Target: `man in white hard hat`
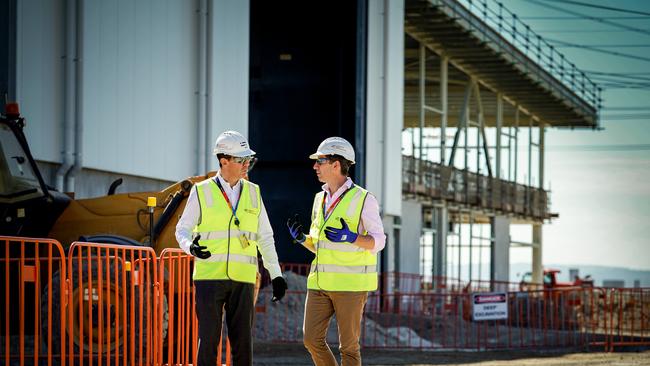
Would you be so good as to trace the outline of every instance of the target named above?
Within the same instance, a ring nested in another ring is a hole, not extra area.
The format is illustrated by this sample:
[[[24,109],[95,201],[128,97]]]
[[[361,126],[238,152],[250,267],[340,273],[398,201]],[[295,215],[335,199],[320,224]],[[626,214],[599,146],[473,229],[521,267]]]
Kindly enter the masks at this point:
[[[244,136],[234,131],[226,131],[217,137],[214,152],[221,168],[215,177],[197,183],[191,191],[184,211],[176,227],[176,237],[182,250],[195,257],[193,277],[199,330],[198,366],[214,366],[217,362],[217,347],[221,333],[222,309],[225,309],[228,334],[231,344],[234,365],[252,365],[252,330],[254,311],[254,286],[258,269],[257,258],[258,248],[262,255],[264,264],[272,279],[273,301],[281,300],[288,286],[282,276],[275,247],[272,228],[257,185],[244,179],[255,154]]]
[[[308,157],[315,161],[313,167],[320,182],[324,183],[322,191],[316,194],[312,208],[311,223],[308,234],[303,233],[303,228],[297,215],[287,221],[290,234],[294,240],[316,254],[311,266],[307,284],[308,290],[303,324],[304,344],[311,355],[315,365],[339,365],[326,342],[327,331],[331,317],[336,314],[338,326],[342,365],[361,365],[360,347],[359,343],[361,320],[368,293],[377,289],[377,253],[384,248],[386,240],[376,198],[366,190],[354,184],[348,176],[350,167],[355,163],[355,152],[350,143],[341,137],[332,137],[323,141],[315,152]]]

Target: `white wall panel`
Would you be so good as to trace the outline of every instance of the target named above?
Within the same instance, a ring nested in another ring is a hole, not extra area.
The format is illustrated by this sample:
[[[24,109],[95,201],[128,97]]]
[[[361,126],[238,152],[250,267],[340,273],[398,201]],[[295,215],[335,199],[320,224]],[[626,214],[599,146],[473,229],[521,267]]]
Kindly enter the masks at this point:
[[[209,158],[209,166],[214,170],[217,166],[217,160],[212,154],[215,138],[222,132],[226,130],[236,130],[248,137],[249,109],[249,64],[250,42],[250,0],[214,0],[210,19],[212,26],[211,39],[211,61],[210,100],[211,118],[208,122],[208,139],[207,147]]]
[[[386,0],[387,14],[386,44],[387,50],[386,55],[385,96],[385,143],[384,147],[386,151],[383,163],[386,173],[384,177],[386,193],[384,207],[384,212],[391,215],[400,216],[402,207],[402,178],[401,133],[403,126],[404,104],[404,0]]]
[[[401,191],[401,131],[403,124],[403,85],[404,31],[403,27],[404,9],[404,0],[370,0],[368,6],[368,42],[367,121],[366,174],[367,188],[378,196],[384,214],[399,216],[402,208]],[[383,15],[386,9],[387,16]]]
[[[382,154],[383,142],[383,71],[384,67],[383,46],[384,21],[383,16],[384,0],[368,0],[367,75],[367,96],[366,105],[367,109],[366,134],[366,188],[377,196],[383,212],[385,204],[384,200],[382,176],[383,162]]]
[[[197,5],[195,1],[171,1],[89,0],[84,2],[83,17],[83,99],[82,110],[84,155],[83,163],[85,167],[169,180],[177,180],[194,173],[196,153],[197,95]]]
[[[33,0],[31,1],[17,1],[17,72],[16,76],[17,86],[17,100],[20,104],[22,114],[27,120],[26,134],[35,158],[44,161],[61,162],[64,83],[64,40],[65,28],[63,23],[65,4],[64,0]]]

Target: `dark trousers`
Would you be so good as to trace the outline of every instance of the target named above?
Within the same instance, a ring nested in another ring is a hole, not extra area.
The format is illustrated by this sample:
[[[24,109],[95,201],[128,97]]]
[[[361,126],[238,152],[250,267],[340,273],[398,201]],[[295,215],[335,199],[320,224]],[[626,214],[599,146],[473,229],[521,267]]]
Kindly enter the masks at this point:
[[[254,291],[254,284],[237,282],[228,280],[203,280],[194,282],[196,307],[199,329],[198,366],[216,366],[217,348],[222,329],[222,311],[225,310],[228,335],[231,344],[233,365],[238,366],[252,365],[253,354],[252,345],[252,330],[254,311],[253,297]]]

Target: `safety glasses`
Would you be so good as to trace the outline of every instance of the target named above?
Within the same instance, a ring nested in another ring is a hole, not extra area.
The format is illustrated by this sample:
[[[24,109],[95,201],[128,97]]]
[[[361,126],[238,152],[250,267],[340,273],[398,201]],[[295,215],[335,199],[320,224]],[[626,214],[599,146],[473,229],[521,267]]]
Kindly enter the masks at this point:
[[[254,156],[248,156],[244,157],[231,157],[231,159],[230,160],[236,163],[241,164],[245,164],[248,162],[252,162],[255,160],[256,160]]]
[[[330,162],[330,158],[328,157],[320,157],[314,160],[318,165],[322,165],[326,163]]]

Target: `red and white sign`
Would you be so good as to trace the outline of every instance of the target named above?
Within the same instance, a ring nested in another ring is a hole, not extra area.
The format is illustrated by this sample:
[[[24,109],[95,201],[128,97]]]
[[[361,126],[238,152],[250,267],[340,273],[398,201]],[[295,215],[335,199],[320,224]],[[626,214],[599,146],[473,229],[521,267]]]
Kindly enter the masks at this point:
[[[473,321],[491,320],[508,319],[507,293],[503,292],[501,293],[478,293],[472,294],[472,305]]]

